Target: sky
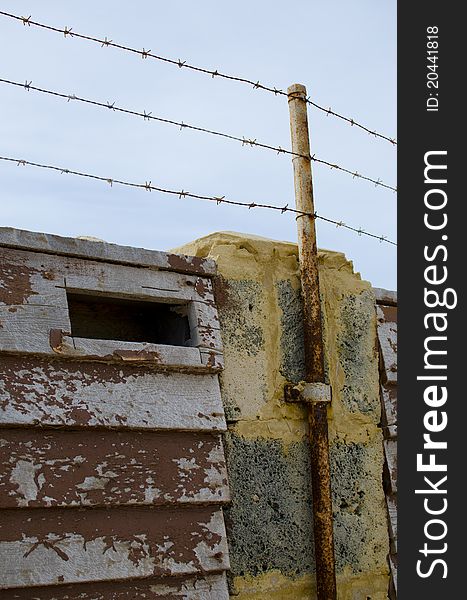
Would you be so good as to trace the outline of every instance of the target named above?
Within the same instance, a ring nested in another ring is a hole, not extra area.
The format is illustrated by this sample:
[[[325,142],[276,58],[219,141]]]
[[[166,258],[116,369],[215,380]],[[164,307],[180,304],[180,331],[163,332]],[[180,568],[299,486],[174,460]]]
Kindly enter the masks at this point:
[[[388,136],[396,138],[396,1],[334,0],[267,0],[224,2],[216,0],[164,2],[103,0],[72,2],[23,0],[3,0],[1,10],[44,23],[146,50],[167,57],[246,78],[284,90],[293,83],[304,83],[311,99]],[[198,132],[53,97],[0,83],[0,155],[141,183],[151,181],[155,186],[241,201],[294,206],[292,157]],[[79,96],[242,137],[290,149],[290,135],[287,99],[241,84],[190,71],[172,65],[32,27],[0,15],[1,78]],[[70,236],[88,235],[115,243],[165,251],[216,231],[233,231],[296,242],[296,226],[293,214],[223,205],[128,188],[0,161],[0,225]],[[317,213],[396,241],[396,193],[313,162],[314,203]],[[310,150],[319,158],[396,186],[396,148],[309,106]],[[376,287],[396,289],[396,247],[317,220],[318,246],[345,253],[359,273]]]

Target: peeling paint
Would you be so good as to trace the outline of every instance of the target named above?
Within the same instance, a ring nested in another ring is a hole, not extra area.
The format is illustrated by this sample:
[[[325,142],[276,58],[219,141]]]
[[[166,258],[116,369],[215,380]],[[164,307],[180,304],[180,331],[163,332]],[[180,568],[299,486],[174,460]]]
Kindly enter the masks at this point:
[[[43,484],[43,478],[39,479],[35,474],[41,469],[41,465],[34,465],[32,462],[19,459],[11,471],[10,481],[12,484],[17,486],[17,492],[19,497],[18,502],[18,506],[28,506],[29,503],[36,500],[39,490]]]
[[[15,244],[22,235],[34,245],[34,252],[8,248],[0,251],[4,259],[0,266],[0,306],[2,327],[0,331],[0,423],[2,427],[0,449],[0,589],[11,598],[55,600],[116,600],[153,599],[228,600],[225,572],[229,566],[225,527],[221,505],[229,501],[227,474],[221,438],[217,432],[226,429],[217,372],[223,366],[219,326],[210,279],[202,275],[215,273],[213,261],[134,249],[121,249],[121,255],[132,267],[50,254],[49,242],[77,255],[90,243],[20,232],[12,240]],[[107,294],[170,304],[176,301],[193,308],[193,347],[179,348],[171,337],[158,344],[113,338],[115,332],[109,327],[108,339],[87,329],[79,330],[70,315],[72,294]],[[120,247],[99,243],[98,250],[117,258]],[[139,268],[138,251],[151,269]],[[44,255],[39,251],[42,243],[48,247]],[[178,275],[175,271],[194,275]]]
[[[205,273],[204,265],[207,263],[204,259],[197,257],[175,254],[168,254],[167,259],[168,265],[172,268],[177,271],[193,273]]]
[[[221,570],[228,567],[227,551],[222,514],[218,509],[201,508],[179,511],[171,509],[152,511],[150,518],[146,510],[134,508],[122,510],[118,513],[98,509],[79,511],[35,509],[33,513],[25,509],[10,512],[8,524],[0,525],[0,549],[4,566],[2,585],[7,588],[22,585],[49,585],[57,582],[61,575],[67,583],[166,575],[189,574]]]
[[[59,585],[11,590],[7,591],[9,600],[145,600],[229,600],[225,575],[226,574],[206,574],[196,577],[188,577],[152,578],[141,580],[84,583],[82,584]]]
[[[151,361],[157,363],[161,363],[161,357],[158,352],[145,350],[144,349],[135,351],[129,350],[116,350],[113,352],[113,356],[124,361],[124,362],[139,361],[143,360],[147,361]]]
[[[19,265],[8,262],[8,256],[4,250],[0,249],[0,303],[8,305],[20,305],[25,303],[31,295],[38,294],[32,290],[31,277],[38,272],[36,269],[31,268],[26,265]]]
[[[219,503],[228,501],[227,475],[221,440],[218,435],[194,433],[86,432],[3,430],[3,442],[0,448],[0,508],[55,506],[113,506],[134,504]]]
[[[37,359],[33,362],[28,358],[4,355],[0,368],[0,424],[31,424],[41,423],[50,425],[131,427],[140,428],[173,429],[224,430],[225,424],[217,376],[209,374],[200,376],[174,372],[170,374],[156,372],[135,366],[73,361],[52,361]],[[196,417],[198,412],[209,416],[205,418]]]

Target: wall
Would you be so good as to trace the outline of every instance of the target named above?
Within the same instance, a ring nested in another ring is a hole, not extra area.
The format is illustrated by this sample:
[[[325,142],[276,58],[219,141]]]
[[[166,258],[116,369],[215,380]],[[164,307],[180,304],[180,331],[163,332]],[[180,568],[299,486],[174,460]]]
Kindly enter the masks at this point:
[[[378,336],[380,352],[380,366],[382,425],[384,440],[383,444],[385,458],[383,482],[386,496],[390,541],[390,552],[388,558],[391,573],[390,590],[390,600],[395,600],[397,596],[397,294],[386,290],[375,289],[377,305]]]
[[[0,597],[4,600],[176,600],[228,600],[226,573],[229,563],[222,505],[230,500],[221,432],[226,430],[218,377],[222,359],[217,313],[214,303],[211,278],[216,266],[210,261],[107,244],[0,228]],[[149,330],[159,331],[158,314],[170,307],[184,325],[178,345],[143,337]],[[73,309],[79,296],[81,309],[87,305],[86,322]]]
[[[284,383],[302,380],[304,367],[302,319],[296,245],[233,233],[215,233],[176,250],[192,255],[216,259],[218,267],[215,290],[224,347],[225,369],[221,375],[221,390],[229,428],[225,438],[232,503],[225,511],[231,564],[230,594],[239,600],[310,599],[315,590],[308,428],[305,410],[301,406],[285,404],[282,400]],[[387,557],[389,546],[385,500],[382,484],[383,450],[381,430],[375,300],[370,284],[361,280],[343,254],[321,250],[319,257],[327,376],[333,388],[332,406],[329,411],[329,428],[335,526],[335,543],[339,600],[386,600],[388,587]]]

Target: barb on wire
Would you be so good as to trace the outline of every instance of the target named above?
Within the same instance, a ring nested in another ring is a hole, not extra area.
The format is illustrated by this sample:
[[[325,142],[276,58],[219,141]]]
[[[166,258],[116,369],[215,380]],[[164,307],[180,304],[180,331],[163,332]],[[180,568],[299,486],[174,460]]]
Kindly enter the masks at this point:
[[[354,172],[338,165],[316,157],[314,154],[310,159],[318,164],[322,164],[327,166],[331,169],[335,169],[348,174],[355,178],[367,181],[375,184],[375,187],[380,187],[388,189],[396,193],[398,188],[384,183],[379,179],[375,179],[362,175],[356,171]]]
[[[234,201],[221,196],[208,196],[199,194],[195,194],[184,190],[173,190],[152,185],[152,181],[146,181],[143,183],[138,183],[86,173],[52,165],[48,165],[29,161],[22,159],[0,156],[0,160],[15,163],[19,166],[30,166],[59,172],[63,174],[68,174],[109,183],[112,188],[114,184],[129,187],[142,189],[148,191],[157,191],[166,194],[177,196],[181,199],[188,198],[215,202],[216,205],[223,204],[245,207],[249,209],[258,208],[273,210],[283,214],[287,212],[292,213],[300,217],[307,216],[340,226],[363,235],[367,236],[392,245],[397,246],[395,242],[389,240],[384,236],[379,236],[363,230],[354,228],[343,223],[315,213],[310,213],[291,208],[286,205],[282,207],[280,206],[263,203]]]
[[[376,239],[380,241],[380,243],[385,242],[391,245],[397,246],[397,243],[388,239],[384,234],[379,236],[366,231],[361,228],[356,228],[348,225],[342,221],[336,221],[320,215],[315,211],[314,215],[316,219],[322,220],[331,224],[335,224],[337,228],[341,227],[348,230],[352,231],[358,234],[359,236],[364,235]]]
[[[395,139],[385,135],[381,134],[374,130],[372,130],[356,121],[352,118],[349,118],[338,113],[330,108],[326,108],[318,104],[310,99],[308,96],[306,99],[307,104],[323,112],[328,116],[331,115],[360,129],[377,138],[383,139],[395,146],[397,145],[397,141]]]
[[[0,83],[6,84],[18,87],[22,87],[28,91],[33,90],[45,94],[65,99],[68,101],[73,100],[90,105],[106,108],[114,111],[140,117],[147,121],[151,120],[173,125],[178,126],[180,130],[189,129],[236,141],[240,143],[244,146],[257,147],[277,152],[277,154],[285,154],[305,158],[318,163],[351,175],[353,178],[357,178],[374,183],[376,187],[382,187],[390,190],[396,193],[396,188],[390,185],[384,183],[379,179],[374,179],[360,174],[325,160],[318,158],[314,154],[311,156],[306,156],[295,152],[271,145],[259,142],[255,139],[246,138],[245,136],[241,137],[188,124],[152,115],[152,113],[144,110],[142,112],[116,106],[116,102],[102,102],[64,93],[41,88],[36,86],[32,86],[32,81],[22,83],[0,78]]]
[[[255,81],[244,77],[231,75],[218,71],[192,65],[185,61],[177,60],[155,54],[148,50],[143,49],[141,50],[120,44],[114,42],[106,37],[103,39],[84,34],[77,33],[66,27],[60,28],[31,20],[31,15],[27,17],[12,14],[4,11],[0,11],[0,15],[20,21],[25,25],[32,26],[55,32],[62,33],[66,37],[68,36],[97,43],[104,47],[112,47],[124,51],[140,55],[143,59],[150,58],[198,72],[210,75],[212,78],[217,77],[249,85],[254,89],[258,89],[278,95],[287,97],[288,93],[281,89],[261,84],[259,80]],[[398,145],[396,140],[369,128],[357,122],[352,118],[346,117],[334,111],[330,108],[327,109],[307,98],[307,103],[317,109],[348,123],[352,126],[359,128],[373,136],[390,142],[394,146]]]

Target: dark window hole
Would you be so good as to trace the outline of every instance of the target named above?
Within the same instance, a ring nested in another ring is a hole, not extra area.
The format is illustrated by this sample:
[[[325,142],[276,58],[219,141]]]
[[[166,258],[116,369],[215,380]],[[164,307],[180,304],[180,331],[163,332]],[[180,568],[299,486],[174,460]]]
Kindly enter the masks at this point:
[[[176,305],[163,303],[124,299],[67,292],[67,296],[72,336],[81,338],[152,343],[179,346],[190,346],[190,330],[187,312],[187,305]]]

